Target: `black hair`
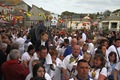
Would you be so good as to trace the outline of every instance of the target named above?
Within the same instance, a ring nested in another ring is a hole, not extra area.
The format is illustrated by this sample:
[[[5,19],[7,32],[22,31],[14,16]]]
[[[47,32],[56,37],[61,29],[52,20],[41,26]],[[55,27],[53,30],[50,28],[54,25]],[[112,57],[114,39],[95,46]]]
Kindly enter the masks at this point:
[[[78,66],[80,62],[87,63],[88,63],[87,60],[83,59],[82,59],[78,61],[77,64]]]
[[[35,64],[32,71],[33,75],[33,77],[37,77],[37,71],[40,67],[44,69],[44,73],[45,71],[45,70],[44,66],[39,63],[37,64]]]
[[[67,44],[69,44],[69,39],[64,39],[64,42]]]
[[[42,50],[46,50],[47,49],[46,46],[41,45],[39,48],[40,53]]]
[[[108,56],[110,62],[110,56],[114,55],[115,57],[114,63],[118,62],[117,61],[117,57],[116,53],[112,51],[113,52],[110,52]]]
[[[107,39],[104,39],[100,40],[100,45],[103,45],[106,41],[109,45],[109,41]]]
[[[115,42],[120,40],[120,38],[116,39],[115,38]]]
[[[29,45],[27,52],[29,52],[31,50],[35,49],[35,46],[33,45]]]

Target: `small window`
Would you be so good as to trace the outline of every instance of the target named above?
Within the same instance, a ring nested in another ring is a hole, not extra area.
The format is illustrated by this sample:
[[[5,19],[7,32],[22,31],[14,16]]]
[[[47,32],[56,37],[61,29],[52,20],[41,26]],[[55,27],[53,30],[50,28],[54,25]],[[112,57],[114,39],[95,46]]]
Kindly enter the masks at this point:
[[[117,28],[117,24],[118,23],[115,22],[111,23],[111,28]]]

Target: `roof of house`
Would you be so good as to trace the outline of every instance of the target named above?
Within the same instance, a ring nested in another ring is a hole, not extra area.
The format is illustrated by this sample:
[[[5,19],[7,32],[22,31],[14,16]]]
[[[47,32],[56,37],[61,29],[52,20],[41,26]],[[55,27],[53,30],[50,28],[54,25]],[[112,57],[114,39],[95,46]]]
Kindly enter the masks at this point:
[[[33,4],[31,10],[34,6],[35,7],[37,8],[45,13],[50,14],[50,11],[44,10],[42,7],[40,8],[34,5]]]
[[[108,18],[104,19],[103,18],[103,22],[105,20],[120,20],[120,16],[114,15],[110,16]]]
[[[26,3],[22,0],[23,1],[21,1],[15,5],[27,5],[28,7],[28,11],[30,11],[31,7]]]

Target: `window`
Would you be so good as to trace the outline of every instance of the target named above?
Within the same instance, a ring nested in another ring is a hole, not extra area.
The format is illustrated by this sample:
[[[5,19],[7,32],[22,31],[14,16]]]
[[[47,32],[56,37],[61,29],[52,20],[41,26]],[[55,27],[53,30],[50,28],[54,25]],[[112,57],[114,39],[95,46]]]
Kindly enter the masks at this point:
[[[112,22],[111,24],[111,28],[117,28],[117,23],[116,22]]]

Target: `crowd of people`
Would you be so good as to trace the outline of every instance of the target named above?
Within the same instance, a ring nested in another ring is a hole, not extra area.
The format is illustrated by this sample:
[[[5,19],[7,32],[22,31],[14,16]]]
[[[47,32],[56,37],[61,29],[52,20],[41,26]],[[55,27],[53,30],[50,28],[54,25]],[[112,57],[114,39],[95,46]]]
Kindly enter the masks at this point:
[[[58,30],[55,28],[50,28],[50,31],[42,31],[40,35],[39,36],[39,40],[32,38],[31,35],[32,28],[22,28],[6,27],[2,27],[4,28],[0,28],[0,80],[120,80],[120,33],[116,33],[115,31],[111,31],[111,32],[107,34],[103,34],[102,31],[97,31],[87,30],[85,29],[73,31],[69,34],[66,29],[62,30]]]

